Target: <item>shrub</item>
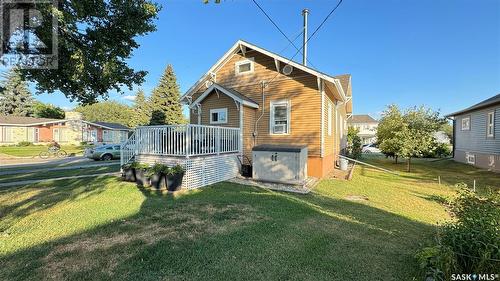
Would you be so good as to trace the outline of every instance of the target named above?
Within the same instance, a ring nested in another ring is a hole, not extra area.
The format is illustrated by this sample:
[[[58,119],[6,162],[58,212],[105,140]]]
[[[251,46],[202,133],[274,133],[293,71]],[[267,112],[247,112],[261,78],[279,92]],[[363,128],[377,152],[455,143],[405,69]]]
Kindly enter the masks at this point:
[[[431,151],[425,154],[424,153],[424,157],[429,158],[440,158],[447,157],[451,155],[451,149],[449,145],[445,143],[440,143],[435,145],[437,146]]]
[[[176,165],[171,168],[170,167],[169,174],[169,175],[180,174],[185,172],[185,169],[180,165]]]
[[[33,143],[28,141],[22,141],[18,143],[17,146],[22,147],[30,146],[34,144]]]
[[[146,170],[150,168],[150,166],[148,164],[144,163],[136,162],[132,162],[129,167],[137,170]]]
[[[349,127],[348,130],[347,140],[348,144],[347,153],[349,158],[357,159],[361,157],[362,149],[361,138],[356,134],[360,131],[359,130],[354,128],[355,127]]]
[[[170,170],[170,168],[166,165],[159,163],[155,163],[153,166],[148,169],[148,176],[151,176],[155,174],[165,174],[163,175],[169,174]]]
[[[428,276],[431,276],[438,280],[450,280],[450,273],[495,273],[500,266],[500,221],[500,196],[498,192],[487,192],[483,197],[466,188],[462,188],[451,206],[451,211],[455,220],[445,224],[439,229],[437,237],[438,245],[430,248],[425,248],[417,254],[417,258]]]

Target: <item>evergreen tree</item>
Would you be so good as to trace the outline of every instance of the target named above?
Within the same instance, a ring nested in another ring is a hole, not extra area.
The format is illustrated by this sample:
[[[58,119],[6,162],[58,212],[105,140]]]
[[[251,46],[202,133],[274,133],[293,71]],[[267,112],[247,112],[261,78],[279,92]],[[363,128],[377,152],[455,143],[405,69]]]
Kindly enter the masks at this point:
[[[0,83],[0,114],[5,115],[26,116],[30,116],[32,113],[32,108],[34,100],[30,91],[29,91],[27,83],[23,80],[16,69],[12,69],[5,75],[5,79]]]
[[[182,113],[182,108],[180,102],[180,91],[172,65],[168,65],[160,79],[158,86],[154,89],[150,98],[151,114],[150,125],[163,125],[182,124],[184,120]]]
[[[65,118],[65,113],[63,109],[59,107],[55,106],[51,104],[47,104],[37,101],[33,104],[33,117],[42,118],[63,119]]]
[[[133,108],[134,112],[134,116],[130,123],[131,127],[134,127],[148,125],[151,117],[151,110],[149,105],[147,101],[146,100],[144,91],[141,89],[139,89],[136,95],[134,107]]]

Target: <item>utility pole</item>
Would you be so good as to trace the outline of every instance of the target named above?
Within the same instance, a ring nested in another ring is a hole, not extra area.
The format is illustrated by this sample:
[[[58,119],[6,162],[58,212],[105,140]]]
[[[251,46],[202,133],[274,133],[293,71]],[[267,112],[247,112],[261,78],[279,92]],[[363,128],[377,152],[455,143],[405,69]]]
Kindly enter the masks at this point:
[[[307,32],[308,21],[307,23],[309,11],[307,8],[302,10],[303,20],[303,65],[306,66],[307,64],[307,39],[308,41]]]

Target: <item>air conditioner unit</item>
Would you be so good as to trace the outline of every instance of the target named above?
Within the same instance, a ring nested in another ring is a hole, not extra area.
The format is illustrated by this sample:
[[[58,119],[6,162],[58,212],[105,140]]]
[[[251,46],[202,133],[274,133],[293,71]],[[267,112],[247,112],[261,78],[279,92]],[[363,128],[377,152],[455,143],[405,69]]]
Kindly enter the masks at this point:
[[[276,124],[273,129],[273,133],[277,134],[281,134],[286,133],[286,126],[288,125],[284,124]]]

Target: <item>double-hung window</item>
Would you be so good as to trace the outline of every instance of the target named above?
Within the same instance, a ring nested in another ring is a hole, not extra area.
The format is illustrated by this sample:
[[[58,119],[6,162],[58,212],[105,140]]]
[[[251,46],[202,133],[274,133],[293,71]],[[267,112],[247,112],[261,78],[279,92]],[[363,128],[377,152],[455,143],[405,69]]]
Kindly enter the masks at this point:
[[[223,124],[227,123],[227,108],[220,108],[218,109],[211,109],[210,112],[210,124]]]
[[[270,134],[290,134],[290,102],[286,100],[281,101],[271,101],[270,110],[271,117],[270,120]]]
[[[494,112],[489,112],[487,115],[487,137],[494,137],[494,121],[495,115],[494,117]]]
[[[461,130],[470,130],[470,117],[465,117],[461,119]]]

